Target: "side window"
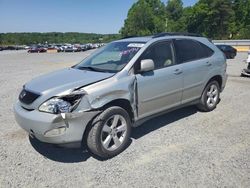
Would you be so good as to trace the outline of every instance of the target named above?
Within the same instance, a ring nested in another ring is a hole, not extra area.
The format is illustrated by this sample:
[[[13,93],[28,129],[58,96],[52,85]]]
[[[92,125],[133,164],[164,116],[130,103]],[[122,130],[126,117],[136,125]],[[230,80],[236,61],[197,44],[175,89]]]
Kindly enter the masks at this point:
[[[173,65],[174,64],[173,53],[172,43],[169,41],[165,41],[167,42],[160,42],[151,46],[144,52],[139,60],[140,61],[144,59],[151,59],[154,61],[155,65],[155,69],[158,69]]]
[[[206,55],[205,57],[209,57],[213,55],[214,53],[214,51],[210,48],[209,47],[202,43],[200,43],[200,44],[204,51]]]
[[[229,51],[233,49],[232,48],[231,46],[226,46],[225,49]]]
[[[224,46],[220,46],[222,50],[225,50],[227,48]]]
[[[188,62],[194,60],[202,59],[211,56],[213,53],[213,51],[209,48],[203,44],[197,41],[186,39],[178,39],[174,41],[177,58],[178,63],[183,63]]]

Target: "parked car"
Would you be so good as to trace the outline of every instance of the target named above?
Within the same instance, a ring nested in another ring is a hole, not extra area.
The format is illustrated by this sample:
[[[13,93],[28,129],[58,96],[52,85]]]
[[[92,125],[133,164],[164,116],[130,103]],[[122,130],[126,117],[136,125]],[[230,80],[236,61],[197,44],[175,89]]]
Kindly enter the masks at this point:
[[[3,47],[0,47],[0,51],[3,51]]]
[[[216,45],[225,55],[227,59],[234,59],[237,54],[237,49],[236,49],[229,45]]]
[[[250,77],[250,51],[248,51],[248,57],[246,61],[247,65],[248,64],[246,69],[243,69],[241,75],[241,76],[246,77],[244,76],[249,77]]]
[[[56,50],[57,48],[57,52],[63,52],[64,50],[63,45],[59,44],[57,44],[58,45],[55,45]]]
[[[28,50],[32,47],[28,46],[25,46],[24,49],[26,50]]]
[[[14,107],[16,122],[32,136],[43,142],[61,145],[76,143],[86,144],[88,149],[93,153],[103,158],[110,158],[122,152],[128,144],[132,127],[138,126],[150,118],[174,109],[189,105],[197,105],[198,109],[207,112],[214,110],[219,102],[220,94],[224,88],[227,80],[226,67],[226,59],[221,51],[207,39],[196,35],[186,34],[165,33],[153,36],[123,39],[110,43],[81,62],[73,67],[64,69],[36,78],[25,84]]]
[[[68,52],[80,52],[81,50],[81,48],[80,47],[76,47],[73,46],[65,48],[65,50],[63,51]]]
[[[4,49],[7,50],[18,50],[18,47],[16,46],[8,46]]]
[[[31,47],[28,51],[28,53],[40,53],[47,52],[47,48],[40,46],[35,46]]]
[[[88,50],[88,46],[86,44],[82,44],[80,45],[81,51],[85,51]]]

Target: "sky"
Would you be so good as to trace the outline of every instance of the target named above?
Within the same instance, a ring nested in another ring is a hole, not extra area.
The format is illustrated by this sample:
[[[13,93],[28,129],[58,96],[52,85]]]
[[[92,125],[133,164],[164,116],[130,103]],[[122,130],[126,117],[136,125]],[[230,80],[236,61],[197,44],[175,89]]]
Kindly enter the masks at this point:
[[[13,32],[75,32],[96,33],[105,34],[118,33],[120,29],[123,25],[129,9],[136,0],[0,0],[0,33]],[[183,0],[184,6],[189,6],[195,4],[198,0]],[[167,0],[163,0],[165,3]]]

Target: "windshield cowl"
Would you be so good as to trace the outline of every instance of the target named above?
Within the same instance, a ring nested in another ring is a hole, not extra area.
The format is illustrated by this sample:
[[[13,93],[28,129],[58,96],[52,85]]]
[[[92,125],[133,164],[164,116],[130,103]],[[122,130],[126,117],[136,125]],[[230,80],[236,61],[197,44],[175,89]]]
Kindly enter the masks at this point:
[[[108,70],[97,68],[99,67],[89,66],[80,66],[76,67],[71,67],[74,68],[81,70],[85,70],[99,72],[114,73],[118,72],[116,71]]]

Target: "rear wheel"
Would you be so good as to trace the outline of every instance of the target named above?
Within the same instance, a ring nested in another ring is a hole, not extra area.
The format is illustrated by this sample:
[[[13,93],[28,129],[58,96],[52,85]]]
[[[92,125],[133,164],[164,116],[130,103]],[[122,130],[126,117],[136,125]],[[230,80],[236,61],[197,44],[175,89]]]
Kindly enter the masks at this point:
[[[117,107],[110,107],[102,112],[102,113],[93,120],[92,126],[89,131],[87,135],[87,145],[89,150],[93,153],[97,155],[102,158],[109,158],[114,156],[122,152],[126,147],[128,143],[130,137],[131,127],[131,123],[130,118],[127,112],[123,108]]]
[[[220,88],[218,82],[214,80],[214,81],[209,82],[205,88],[203,92],[201,97],[200,102],[197,106],[199,110],[207,112],[211,111],[215,109],[219,101],[220,95]]]

